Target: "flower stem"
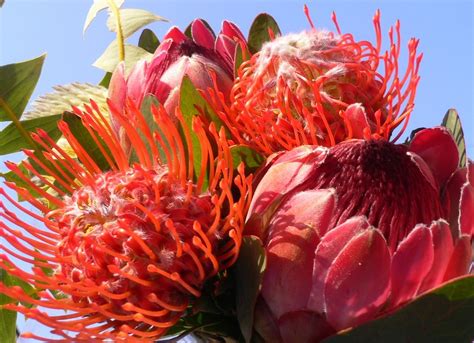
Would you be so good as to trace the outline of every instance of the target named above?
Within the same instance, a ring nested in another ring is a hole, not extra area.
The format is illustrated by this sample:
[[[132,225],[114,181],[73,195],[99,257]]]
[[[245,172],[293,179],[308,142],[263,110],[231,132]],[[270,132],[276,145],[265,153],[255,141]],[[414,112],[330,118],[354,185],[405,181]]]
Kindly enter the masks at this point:
[[[108,0],[110,10],[111,10],[115,18],[116,22],[117,44],[118,44],[119,58],[120,62],[125,60],[125,55],[124,40],[123,33],[120,16],[120,11],[115,2],[115,0]]]

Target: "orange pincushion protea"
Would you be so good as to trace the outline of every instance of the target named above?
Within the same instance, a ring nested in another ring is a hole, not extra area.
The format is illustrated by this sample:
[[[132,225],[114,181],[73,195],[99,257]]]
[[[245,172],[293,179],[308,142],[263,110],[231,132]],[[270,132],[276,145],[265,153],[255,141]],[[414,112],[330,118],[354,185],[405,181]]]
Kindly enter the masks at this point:
[[[408,42],[409,57],[406,71],[401,76],[398,61],[401,49],[399,22],[390,31],[390,49],[384,53],[380,50],[382,43],[379,11],[374,16],[376,46],[367,41],[356,41],[351,33],[341,34],[335,15],[332,16],[339,34],[315,29],[305,7],[312,28],[308,31],[278,37],[263,45],[262,49],[241,65],[231,93],[231,105],[227,106],[222,99],[216,107],[223,108],[221,116],[231,130],[235,140],[250,145],[265,155],[307,144],[330,146],[349,138],[389,137],[395,127],[404,122],[403,131],[414,105],[414,98],[419,77],[418,70],[422,55],[417,55],[418,40],[412,39]]]
[[[197,117],[193,121],[193,131],[199,136],[202,166],[197,180],[193,182],[193,150],[189,132],[178,110],[178,116],[183,128],[185,142],[163,108],[152,108],[153,118],[162,133],[152,132],[146,124],[145,118],[130,102],[127,117],[119,111],[114,111],[132,144],[140,164],[129,165],[129,157],[120,146],[118,139],[94,103],[85,113],[76,111],[94,140],[99,143],[99,136],[105,144],[97,144],[112,169],[103,173],[87,151],[82,147],[65,122],[60,122],[60,128],[79,159],[70,158],[43,130],[32,136],[43,148],[48,165],[27,150],[28,156],[57,180],[57,185],[46,178],[28,162],[23,163],[29,172],[59,194],[54,196],[40,188],[13,163],[6,164],[19,177],[56,208],[51,210],[25,190],[10,183],[6,183],[42,213],[30,211],[0,188],[2,196],[25,215],[19,218],[2,203],[0,209],[0,233],[7,243],[1,246],[5,253],[0,256],[0,268],[34,286],[39,292],[34,295],[28,294],[19,287],[10,287],[0,282],[0,292],[15,300],[45,308],[69,311],[58,315],[14,303],[6,304],[3,308],[19,312],[52,328],[52,333],[64,338],[83,341],[110,339],[117,341],[151,341],[161,336],[178,321],[193,299],[200,296],[202,286],[207,279],[234,263],[240,246],[243,222],[249,199],[247,195],[251,179],[245,177],[242,165],[238,169],[239,173],[234,180],[232,161],[223,129],[218,133],[212,123],[207,131]],[[20,268],[17,261],[29,264],[32,270]],[[26,337],[43,339],[32,333],[24,333]],[[210,185],[204,190],[205,174]],[[231,190],[235,193],[238,189],[239,196],[234,200]]]

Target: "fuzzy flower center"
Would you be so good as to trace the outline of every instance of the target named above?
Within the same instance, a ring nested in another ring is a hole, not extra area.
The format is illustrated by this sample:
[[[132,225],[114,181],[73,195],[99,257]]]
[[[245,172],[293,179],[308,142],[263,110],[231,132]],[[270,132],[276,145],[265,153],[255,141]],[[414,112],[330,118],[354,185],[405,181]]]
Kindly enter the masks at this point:
[[[440,204],[438,190],[431,185],[407,152],[407,147],[403,145],[396,145],[383,140],[352,140],[337,145],[331,148],[330,152],[323,164],[319,168],[312,184],[314,188],[335,188],[338,196],[336,212],[333,218],[332,226],[339,224],[353,216],[365,215],[370,223],[382,231],[393,251],[401,240],[419,223],[430,224],[432,220],[436,220],[442,217],[442,209]]]
[[[135,167],[125,172],[109,172],[99,176],[95,183],[81,188],[65,201],[65,205],[56,216],[61,238],[59,251],[64,261],[56,272],[57,276],[90,285],[96,292],[93,296],[72,296],[75,302],[107,307],[107,311],[124,315],[125,320],[130,310],[163,311],[165,316],[170,310],[185,307],[191,294],[197,296],[204,279],[212,269],[212,264],[202,251],[192,251],[193,238],[196,234],[196,224],[201,232],[206,232],[214,220],[210,194],[194,195],[192,187],[183,188],[180,183],[171,183],[166,169],[146,170]],[[209,244],[214,245],[216,240],[211,239]]]

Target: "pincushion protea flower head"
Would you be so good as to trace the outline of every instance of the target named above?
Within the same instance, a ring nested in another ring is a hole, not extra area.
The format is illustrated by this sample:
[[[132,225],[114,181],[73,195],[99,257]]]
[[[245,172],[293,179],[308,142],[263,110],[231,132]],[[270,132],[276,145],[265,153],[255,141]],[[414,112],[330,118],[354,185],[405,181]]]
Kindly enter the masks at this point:
[[[222,109],[221,114],[232,130],[235,140],[249,144],[267,156],[276,151],[289,150],[299,145],[310,144],[331,146],[348,138],[389,137],[395,128],[408,119],[413,109],[416,87],[419,79],[418,72],[421,55],[417,55],[418,40],[411,39],[408,44],[409,57],[406,71],[400,74],[399,59],[401,47],[399,21],[390,31],[390,49],[382,53],[382,37],[380,25],[380,14],[378,10],[373,19],[376,36],[375,46],[367,41],[356,41],[351,33],[342,34],[334,14],[333,18],[338,34],[316,29],[308,15],[312,27],[308,31],[278,37],[264,44],[262,49],[241,65],[231,93],[231,107],[221,103],[215,106]]]
[[[263,171],[264,175],[256,188],[249,211],[245,233],[257,235],[265,245],[267,261],[260,300],[256,310],[257,322],[274,323],[275,330],[269,333],[262,325],[256,329],[273,342],[314,342],[343,329],[356,326],[393,310],[446,281],[469,273],[472,255],[471,244],[474,233],[474,166],[470,160],[467,167],[458,168],[458,149],[448,129],[439,127],[418,131],[409,145],[396,145],[384,139],[350,139],[332,147],[302,146],[289,151],[275,154]]]
[[[195,173],[192,165],[196,154],[191,143],[189,130],[178,111],[185,141],[162,107],[152,109],[153,118],[162,133],[154,132],[147,126],[144,116],[129,102],[126,115],[110,106],[130,139],[139,163],[130,164],[113,131],[94,103],[84,112],[76,111],[110,166],[110,170],[103,172],[63,121],[59,127],[79,158],[73,160],[42,130],[32,136],[44,149],[44,160],[30,152],[26,152],[36,165],[24,161],[25,168],[35,177],[57,193],[45,191],[16,165],[8,162],[8,167],[53,206],[52,210],[25,190],[10,183],[6,183],[39,211],[31,210],[16,201],[2,188],[1,193],[10,204],[24,213],[19,217],[2,202],[0,232],[6,243],[0,256],[0,267],[12,275],[33,285],[39,291],[32,295],[17,287],[10,287],[0,282],[0,292],[19,302],[36,306],[32,308],[14,303],[5,304],[2,308],[20,312],[52,328],[52,332],[65,339],[85,341],[109,339],[116,341],[149,341],[161,336],[177,322],[195,298],[200,296],[204,282],[235,261],[240,245],[244,214],[248,205],[246,195],[251,180],[243,175],[243,166],[238,167],[239,173],[233,180],[233,166],[223,129],[217,132],[213,123],[206,130],[198,118],[193,119],[193,131],[199,136],[202,167]],[[56,310],[67,310],[67,315],[41,311],[41,307]],[[37,166],[51,173],[56,183],[44,177]],[[31,270],[19,267],[18,261],[31,265]],[[41,339],[32,333],[24,333],[26,337]],[[238,194],[236,201],[232,194]]]

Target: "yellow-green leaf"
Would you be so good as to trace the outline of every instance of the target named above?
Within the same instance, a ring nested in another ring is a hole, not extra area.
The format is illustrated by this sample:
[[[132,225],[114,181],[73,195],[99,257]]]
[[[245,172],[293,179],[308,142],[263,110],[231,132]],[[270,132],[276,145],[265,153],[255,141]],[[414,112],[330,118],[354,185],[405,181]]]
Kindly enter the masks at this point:
[[[40,75],[45,57],[45,55],[42,55],[34,59],[18,63],[6,65],[0,67],[0,91],[0,121],[11,121],[15,118],[19,118],[23,112],[32,94]]]
[[[466,147],[465,143],[463,130],[462,128],[461,121],[457,112],[455,109],[449,109],[445,115],[442,124],[445,127],[450,131],[457,145],[459,154],[459,167],[466,167]]]
[[[107,8],[109,8],[109,2],[110,0],[94,0],[94,1],[87,14],[83,29],[83,34],[85,33],[91,23],[96,17],[99,12]],[[113,2],[114,1],[117,7],[120,8],[124,2],[124,0],[112,0]]]
[[[94,66],[107,72],[113,72],[120,61],[119,58],[119,48],[116,40],[114,40],[106,49],[102,55],[93,63],[93,67]],[[125,63],[126,69],[130,69],[134,65],[141,59],[151,59],[152,55],[147,51],[139,47],[129,44],[125,44]]]
[[[153,22],[159,21],[163,21],[168,22],[166,18],[154,14],[148,11],[140,9],[122,9],[119,11],[120,15],[120,21],[121,21],[123,37],[124,39],[130,36],[141,28]],[[116,20],[113,16],[109,16],[107,22],[107,26],[111,32],[117,32],[117,24]]]

